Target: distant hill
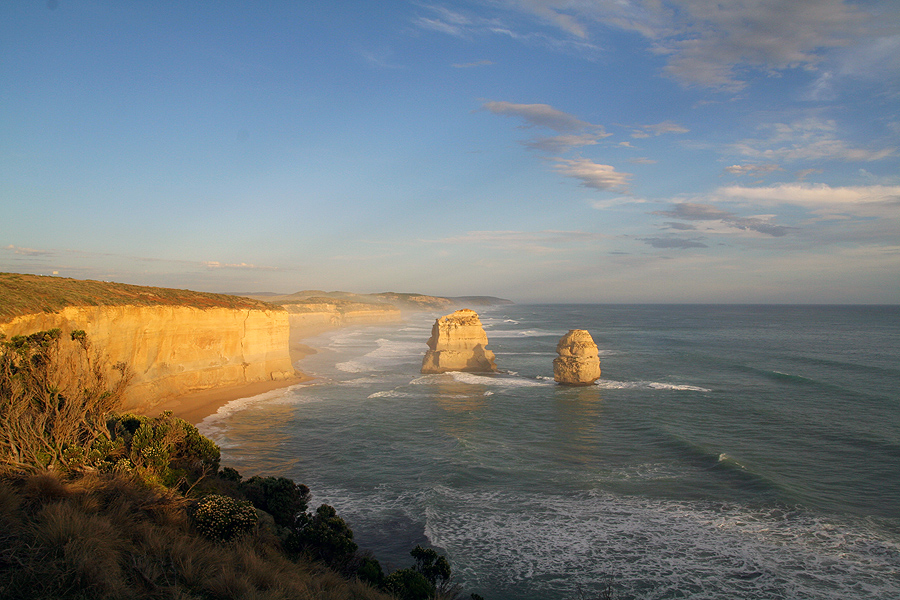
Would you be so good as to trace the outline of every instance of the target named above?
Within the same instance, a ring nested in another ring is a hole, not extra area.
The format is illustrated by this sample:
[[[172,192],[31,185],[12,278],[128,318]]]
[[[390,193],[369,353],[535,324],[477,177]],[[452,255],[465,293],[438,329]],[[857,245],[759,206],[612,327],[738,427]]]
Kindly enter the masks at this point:
[[[156,306],[165,305],[204,308],[259,309],[281,309],[280,306],[252,297],[198,292],[187,290],[143,286],[88,280],[81,280],[59,277],[9,273],[0,273],[0,322],[28,314],[56,312],[68,306]]]
[[[424,311],[450,309],[459,306],[485,306],[513,304],[511,300],[488,296],[438,297],[415,293],[386,292],[371,294],[359,294],[341,291],[305,290],[291,294],[281,295],[266,293],[258,293],[246,294],[247,297],[281,305],[293,305],[331,303],[340,306],[357,306],[361,304],[392,306],[404,311]]]
[[[511,300],[490,296],[461,296],[457,297],[449,297],[449,299],[459,304],[463,304],[475,306],[511,305],[515,303]]]

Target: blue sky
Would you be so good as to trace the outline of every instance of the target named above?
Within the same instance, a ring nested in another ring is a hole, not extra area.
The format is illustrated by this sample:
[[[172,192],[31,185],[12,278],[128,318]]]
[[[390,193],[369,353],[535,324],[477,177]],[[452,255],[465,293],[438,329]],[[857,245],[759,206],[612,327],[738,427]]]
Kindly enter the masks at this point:
[[[23,0],[0,5],[0,270],[216,291],[406,291],[442,295],[491,294],[526,302],[767,302],[900,303],[900,5],[891,0],[538,0],[331,2],[154,2]]]

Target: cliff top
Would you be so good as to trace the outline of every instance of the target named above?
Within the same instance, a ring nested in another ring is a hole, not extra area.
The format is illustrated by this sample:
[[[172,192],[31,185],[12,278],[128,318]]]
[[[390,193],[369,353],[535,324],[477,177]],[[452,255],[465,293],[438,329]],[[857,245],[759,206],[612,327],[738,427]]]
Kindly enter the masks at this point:
[[[141,286],[117,283],[12,273],[0,273],[0,321],[5,321],[21,315],[45,312],[52,313],[69,306],[94,306],[127,305],[148,306],[153,305],[186,306],[200,308],[217,308],[283,310],[282,307],[258,300],[244,297],[176,289]]]

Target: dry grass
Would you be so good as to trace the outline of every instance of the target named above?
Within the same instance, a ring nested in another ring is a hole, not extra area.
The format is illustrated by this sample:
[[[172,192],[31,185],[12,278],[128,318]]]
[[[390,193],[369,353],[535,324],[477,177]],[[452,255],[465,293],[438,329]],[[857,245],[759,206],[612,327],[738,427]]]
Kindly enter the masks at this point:
[[[196,535],[190,528],[185,499],[169,491],[151,488],[121,475],[88,474],[68,481],[48,471],[37,475],[8,475],[0,488],[0,597],[30,599],[143,598],[190,599],[239,598],[254,599],[387,600],[391,598],[362,583],[350,581],[318,565],[287,560],[263,529],[228,544],[216,543]]]
[[[270,303],[245,297],[163,288],[140,286],[108,282],[10,273],[0,273],[0,323],[21,315],[45,312],[52,313],[68,306],[92,306],[125,305],[141,306],[152,305],[189,306],[200,308],[221,308],[283,310]]]
[[[85,337],[66,344],[61,344],[59,329],[14,338],[9,341],[0,341],[0,457],[0,466],[16,469],[32,469],[39,465],[51,466],[78,458],[100,438],[106,435],[106,416],[117,408],[130,379],[124,366],[111,370],[119,374],[111,381],[104,361],[92,351]]]

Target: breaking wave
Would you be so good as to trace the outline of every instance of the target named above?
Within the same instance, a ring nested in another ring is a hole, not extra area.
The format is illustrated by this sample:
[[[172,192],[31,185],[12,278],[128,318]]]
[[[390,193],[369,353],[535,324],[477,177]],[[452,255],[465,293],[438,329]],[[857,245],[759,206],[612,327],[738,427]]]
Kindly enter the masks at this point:
[[[675,384],[645,381],[628,382],[600,379],[595,384],[604,389],[649,389],[662,390],[685,391],[692,391],[708,393],[713,390],[697,386],[682,384]]]
[[[449,382],[504,388],[538,387],[550,385],[546,382],[517,376],[495,375],[485,375],[463,372],[448,372],[448,373],[424,375],[409,381],[410,385],[436,385]]]

